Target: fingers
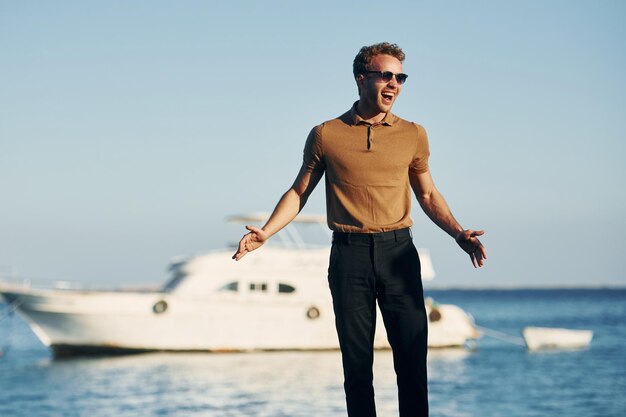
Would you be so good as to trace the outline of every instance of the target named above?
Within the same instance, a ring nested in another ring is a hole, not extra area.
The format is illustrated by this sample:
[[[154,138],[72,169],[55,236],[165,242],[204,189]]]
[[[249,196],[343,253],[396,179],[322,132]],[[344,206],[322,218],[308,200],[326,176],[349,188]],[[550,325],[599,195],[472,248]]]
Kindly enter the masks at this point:
[[[461,237],[467,240],[471,239],[471,238],[479,236],[484,235],[485,231],[484,230],[480,230],[466,229],[459,234],[459,237]]]
[[[476,263],[478,267],[482,267],[484,264],[484,259],[481,252],[480,251],[476,251],[475,257],[476,259]]]
[[[476,230],[468,229],[461,232],[456,239],[457,242],[465,252],[469,255],[474,268],[482,267],[484,264],[487,257],[485,248],[477,237],[484,235],[485,231],[483,230]]]
[[[231,258],[237,261],[238,261],[249,252],[246,250],[242,250],[244,251],[237,251]]]
[[[475,268],[479,267],[475,256],[474,253],[470,253],[469,255],[471,260],[474,267]]]
[[[232,259],[239,260],[249,251],[246,248],[246,243],[245,241],[248,235],[246,235],[240,240],[238,248],[234,255],[233,254]]]
[[[245,228],[251,232],[256,233],[254,234],[262,235],[263,233],[262,229],[258,228],[254,226],[246,225]]]
[[[483,230],[478,230],[466,229],[459,233],[456,238],[456,241],[460,243],[460,244],[464,241],[468,241],[470,242],[474,240],[477,236],[481,236],[486,232]]]
[[[473,251],[472,255],[475,260],[474,265],[474,267],[482,267],[486,258],[486,252],[484,248],[480,242],[478,242],[478,247]]]
[[[472,252],[469,253],[470,258],[475,269],[483,266],[484,264],[484,260],[487,259],[483,256],[483,252],[477,249],[476,251]]]
[[[246,229],[250,231],[249,236],[250,234],[250,242],[257,242],[261,244],[262,244],[268,239],[268,235],[267,234],[263,229],[253,226],[246,225]]]
[[[240,240],[239,246],[237,250],[233,255],[231,259],[239,260],[242,257],[247,253],[247,251],[241,241]]]
[[[243,236],[239,243],[238,248],[234,255],[233,254],[232,259],[239,260],[248,253],[256,249],[263,244],[267,237],[266,233],[261,229],[254,226],[246,225],[245,228],[250,232]]]
[[[476,236],[480,236],[484,234],[484,230],[480,230],[476,231],[472,230],[467,230],[462,234],[465,241],[459,243],[463,249],[467,252],[470,257],[472,264],[474,268],[478,268],[483,266],[487,257],[485,248],[480,241]]]
[[[484,230],[477,230],[467,229],[460,233],[458,238],[457,239],[457,240],[462,239],[462,240],[471,241],[474,239],[478,236],[482,236],[485,232]]]
[[[249,233],[245,235],[244,235],[240,241],[238,247],[237,251],[235,253],[232,257],[232,259],[238,260],[242,258],[247,252],[248,254],[247,245],[250,238],[250,233]]]

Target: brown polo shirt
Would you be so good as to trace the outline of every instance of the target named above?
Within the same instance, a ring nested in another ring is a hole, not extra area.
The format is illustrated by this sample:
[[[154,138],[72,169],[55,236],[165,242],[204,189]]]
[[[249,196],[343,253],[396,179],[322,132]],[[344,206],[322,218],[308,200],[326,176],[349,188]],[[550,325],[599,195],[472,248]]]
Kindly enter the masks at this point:
[[[349,232],[374,233],[410,227],[413,223],[410,217],[411,203],[411,190],[408,172],[419,174],[428,171],[429,146],[425,129],[421,126],[388,113],[380,123],[372,124],[365,121],[356,113],[356,102],[351,110],[336,118],[314,127],[308,136],[304,150],[303,165],[308,171],[325,171],[327,218],[329,228],[334,231]]]

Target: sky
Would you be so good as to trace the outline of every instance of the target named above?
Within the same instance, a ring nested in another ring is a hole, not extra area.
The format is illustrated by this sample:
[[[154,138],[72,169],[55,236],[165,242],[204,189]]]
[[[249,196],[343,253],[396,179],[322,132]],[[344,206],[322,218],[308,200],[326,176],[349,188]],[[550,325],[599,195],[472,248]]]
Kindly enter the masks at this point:
[[[313,126],[344,113],[358,97],[351,71],[353,59],[361,46],[386,41],[398,43],[407,55],[403,70],[410,76],[394,106],[393,113],[423,125],[429,134],[432,176],[462,227],[486,230],[487,266],[476,271],[454,241],[427,219],[415,201],[412,212],[415,245],[429,249],[437,275],[430,287],[515,287],[626,286],[626,140],[626,3],[621,1],[445,1],[343,2],[315,1],[214,2],[180,1],[129,1],[0,2],[0,274],[6,278],[27,278],[34,282],[62,280],[109,285],[164,282],[167,266],[173,256],[198,254],[237,242],[243,233],[242,225],[226,223],[228,215],[270,211],[298,173],[305,137]],[[323,181],[308,201],[303,214],[325,214]]]

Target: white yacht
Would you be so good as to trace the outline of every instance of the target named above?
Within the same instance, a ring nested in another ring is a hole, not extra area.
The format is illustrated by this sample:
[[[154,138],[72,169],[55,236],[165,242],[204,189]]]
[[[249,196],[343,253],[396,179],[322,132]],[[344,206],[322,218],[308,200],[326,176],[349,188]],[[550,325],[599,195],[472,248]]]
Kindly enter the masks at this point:
[[[209,351],[213,352],[271,350],[315,350],[338,349],[331,298],[327,280],[327,268],[330,246],[305,246],[291,224],[282,233],[292,243],[287,245],[265,245],[262,249],[247,255],[242,262],[234,262],[231,258],[234,249],[218,250],[176,261],[170,265],[171,277],[160,289],[150,291],[120,290],[86,290],[67,288],[42,289],[0,282],[0,294],[26,321],[40,340],[58,356],[77,354],[155,351]],[[426,299],[429,318],[429,347],[458,347],[479,336],[472,317],[455,305],[438,305]],[[427,251],[419,249],[423,279],[433,279],[434,271]],[[379,313],[374,347],[389,348],[380,313]],[[296,223],[325,223],[325,218],[318,216],[298,216]],[[265,215],[235,217],[231,220],[241,222],[263,222]]]

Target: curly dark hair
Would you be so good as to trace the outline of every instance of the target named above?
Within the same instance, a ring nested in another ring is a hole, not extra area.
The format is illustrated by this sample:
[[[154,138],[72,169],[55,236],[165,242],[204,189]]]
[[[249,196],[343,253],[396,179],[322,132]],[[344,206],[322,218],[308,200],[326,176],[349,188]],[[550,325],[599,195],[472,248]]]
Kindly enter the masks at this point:
[[[368,70],[368,66],[371,62],[374,56],[383,54],[393,56],[401,62],[405,61],[405,55],[401,48],[396,44],[392,44],[387,42],[383,42],[368,46],[363,46],[356,56],[353,62],[353,72],[355,79],[358,74],[361,74]]]

